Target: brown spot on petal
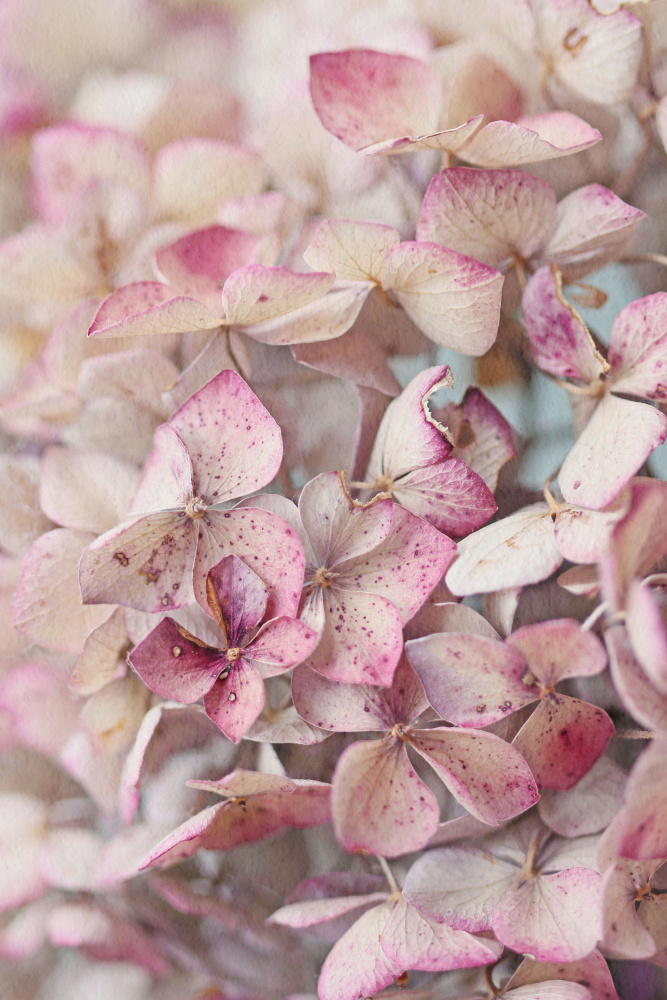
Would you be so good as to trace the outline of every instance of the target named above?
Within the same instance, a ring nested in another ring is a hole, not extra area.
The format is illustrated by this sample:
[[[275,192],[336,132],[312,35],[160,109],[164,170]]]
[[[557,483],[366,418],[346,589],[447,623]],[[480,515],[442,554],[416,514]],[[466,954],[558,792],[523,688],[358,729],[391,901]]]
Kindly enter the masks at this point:
[[[122,552],[114,552],[114,558],[124,567],[129,566],[129,560],[127,556]]]

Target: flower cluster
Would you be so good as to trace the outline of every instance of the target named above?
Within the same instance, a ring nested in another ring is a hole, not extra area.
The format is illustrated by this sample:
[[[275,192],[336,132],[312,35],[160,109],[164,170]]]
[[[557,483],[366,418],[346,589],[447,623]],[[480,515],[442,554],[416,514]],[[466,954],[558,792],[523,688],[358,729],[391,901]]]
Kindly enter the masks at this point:
[[[3,0],[0,54],[0,468],[0,607],[5,639],[0,657],[0,994],[20,1000],[284,1000],[352,1000],[403,995],[414,1000],[652,1000],[667,991],[667,757],[667,245],[667,0],[379,0],[371,4],[286,0]]]

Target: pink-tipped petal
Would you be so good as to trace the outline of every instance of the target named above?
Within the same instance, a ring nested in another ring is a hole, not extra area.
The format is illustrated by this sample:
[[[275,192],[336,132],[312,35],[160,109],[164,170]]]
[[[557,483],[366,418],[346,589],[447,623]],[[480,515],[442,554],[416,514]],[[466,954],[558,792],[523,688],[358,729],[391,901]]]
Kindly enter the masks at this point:
[[[419,730],[411,734],[410,743],[430,764],[455,797],[473,816],[494,827],[531,807],[539,797],[533,776],[526,762],[517,750],[498,737],[486,732],[452,729]]]
[[[273,320],[309,305],[324,296],[330,289],[335,279],[333,273],[303,273],[290,270],[284,267],[268,267],[257,263],[236,269],[225,282],[222,294],[223,312],[229,325],[248,326]]]
[[[615,319],[610,337],[609,354],[614,391],[660,401],[667,399],[667,292],[658,292],[636,300],[621,310]]]
[[[445,169],[433,178],[425,195],[417,228],[417,237],[419,241],[439,243],[495,268],[508,266],[515,255],[529,259],[541,245],[548,233],[555,215],[556,198],[552,188],[545,181],[519,170],[480,170],[462,167]]]
[[[401,965],[387,957],[381,947],[382,933],[393,908],[393,903],[387,902],[370,910],[359,918],[346,934],[341,937],[329,954],[322,967],[317,989],[320,1000],[356,1000],[360,996],[369,997],[390,984],[404,971]]]
[[[166,284],[144,281],[123,286],[102,302],[88,331],[89,337],[110,338],[186,332],[199,329],[212,329],[220,323],[220,309],[211,310],[194,298],[181,295],[173,288]]]
[[[339,758],[333,778],[332,807],[335,834],[340,843],[350,852],[362,850],[372,854],[393,857],[409,853],[424,846],[437,828],[440,810],[434,795],[417,775],[408,758],[402,740],[391,736],[381,740],[358,742],[349,747]]]
[[[333,272],[338,280],[351,281],[369,281],[379,283],[385,253],[400,243],[400,235],[394,228],[376,223],[356,222],[343,219],[325,219],[318,227],[312,240],[304,254],[304,258],[313,270]]]
[[[607,658],[604,646],[592,631],[584,631],[576,620],[562,618],[529,625],[515,631],[508,639],[508,644],[523,656],[531,673],[547,687],[567,678],[593,676],[602,672],[607,664]]]
[[[461,158],[477,167],[500,168],[539,162],[577,153],[601,141],[601,134],[575,115],[564,111],[552,111],[521,118],[518,122],[495,121],[486,125],[473,135],[460,152]]]
[[[258,668],[260,675],[264,678],[276,676],[307,659],[319,641],[317,633],[300,620],[283,616],[271,620],[262,627],[252,641],[244,649],[245,658],[252,661]]]
[[[470,356],[480,356],[488,350],[495,340],[498,328],[502,290],[504,278],[499,272],[466,256],[432,243],[406,242],[387,252],[382,269],[382,286],[385,291],[392,291],[402,307],[418,328],[436,343]]]

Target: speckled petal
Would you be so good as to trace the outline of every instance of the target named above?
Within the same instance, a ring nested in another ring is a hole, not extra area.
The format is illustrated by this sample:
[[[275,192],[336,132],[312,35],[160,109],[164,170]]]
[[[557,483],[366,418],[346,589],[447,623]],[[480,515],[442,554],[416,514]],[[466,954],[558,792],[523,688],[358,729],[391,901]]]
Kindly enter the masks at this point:
[[[182,635],[176,622],[170,618],[166,618],[129,654],[129,662],[151,690],[164,697],[186,704],[191,704],[197,701],[212,688],[219,674],[227,665],[226,653],[193,642]]]

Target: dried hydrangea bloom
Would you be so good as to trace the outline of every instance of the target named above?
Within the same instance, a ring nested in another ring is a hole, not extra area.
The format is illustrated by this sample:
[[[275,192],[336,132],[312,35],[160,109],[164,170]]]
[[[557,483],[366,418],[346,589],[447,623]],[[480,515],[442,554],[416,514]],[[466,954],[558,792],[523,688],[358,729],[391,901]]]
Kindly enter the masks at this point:
[[[403,648],[402,627],[419,608],[444,572],[456,545],[430,524],[387,499],[380,499],[369,506],[355,506],[348,497],[338,473],[326,473],[306,484],[301,493],[298,511],[310,541],[310,555],[300,617],[319,634],[319,643],[306,662],[314,669],[333,679],[350,683],[390,684]]]
[[[305,659],[317,643],[317,634],[301,621],[282,616],[260,624],[265,616],[269,591],[257,575],[236,556],[227,556],[208,572],[206,591],[208,608],[220,629],[217,646],[213,646],[190,632],[171,618],[166,618],[130,653],[129,662],[151,690],[167,698],[190,705],[203,697],[206,713],[232,742],[238,742],[258,717],[264,704],[264,678],[279,674]]]
[[[659,292],[634,301],[618,314],[612,326],[607,361],[599,354],[581,318],[564,298],[556,275],[545,269],[534,274],[524,294],[523,308],[528,337],[537,364],[549,373],[576,380],[572,392],[582,391],[597,403],[583,431],[561,467],[558,482],[566,501],[597,510],[609,504],[637,471],[649,455],[667,436],[667,418],[655,407],[624,398],[626,394],[641,399],[659,401],[665,398],[664,373],[666,293]]]
[[[192,397],[156,432],[154,448],[146,463],[131,509],[135,517],[98,538],[85,552],[81,562],[80,577],[83,599],[88,603],[111,601],[155,613],[192,604],[196,592],[203,599],[208,570],[227,554],[236,554],[253,566],[270,589],[270,614],[295,611],[303,576],[303,554],[298,540],[280,519],[262,510],[216,510],[213,506],[237,498],[268,483],[277,471],[282,457],[282,440],[277,424],[239,376],[231,371],[223,371]]]
[[[389,985],[407,970],[443,971],[454,968],[469,968],[494,962],[500,953],[498,943],[491,938],[454,930],[442,923],[423,916],[406,901],[394,881],[389,891],[381,891],[379,880],[353,873],[335,872],[307,880],[296,888],[285,905],[271,916],[270,921],[296,930],[331,926],[331,931],[338,939],[323,965],[318,984],[318,995],[324,1000],[353,1000],[360,995],[371,995]],[[341,918],[364,910],[360,916],[340,937]]]
[[[529,953],[541,962],[571,962],[583,958],[593,950],[601,930],[599,889],[601,880],[593,859],[597,838],[581,838],[571,841],[552,839],[535,818],[530,817],[476,845],[454,846],[428,852],[412,866],[404,885],[404,896],[421,914],[457,929],[478,932],[491,929],[504,944],[520,953]]]
[[[406,653],[424,685],[428,700],[442,718],[456,725],[475,728],[491,725],[539,699],[539,706],[521,728],[513,742],[528,762],[540,787],[563,791],[576,784],[599,758],[615,729],[609,716],[599,707],[556,693],[556,683],[569,677],[597,675],[606,667],[606,654],[601,642],[572,619],[562,619],[526,626],[512,633],[505,644],[476,635],[442,633],[411,640],[406,645]]]
[[[340,281],[357,283],[364,298],[375,289],[381,294],[389,294],[402,308],[419,329],[434,342],[466,354],[476,356],[485,353],[493,343],[497,334],[503,278],[496,270],[454,251],[426,242],[401,242],[397,230],[377,224],[331,219],[321,223],[304,255],[307,262],[318,271],[332,271]]]
[[[332,806],[335,834],[347,850],[395,856],[419,849],[436,830],[439,814],[438,804],[411,764],[406,748],[410,747],[431,766],[457,800],[480,821],[494,826],[529,808],[538,799],[532,775],[519,753],[498,737],[488,733],[471,734],[460,728],[419,729],[419,718],[427,706],[421,685],[406,660],[401,660],[390,690],[337,684],[302,666],[296,669],[293,678],[293,696],[298,712],[310,723],[331,730],[345,732],[376,730],[386,734],[382,739],[351,744],[339,758],[333,778]]]

